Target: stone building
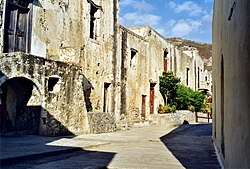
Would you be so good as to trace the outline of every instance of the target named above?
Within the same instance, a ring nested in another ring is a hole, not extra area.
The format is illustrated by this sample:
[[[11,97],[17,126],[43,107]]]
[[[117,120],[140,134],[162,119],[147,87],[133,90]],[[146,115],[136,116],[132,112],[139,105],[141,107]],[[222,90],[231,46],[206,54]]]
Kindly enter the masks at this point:
[[[213,117],[213,138],[217,149],[225,168],[250,168],[250,151],[249,147],[250,141],[250,112],[249,114],[250,106],[250,90],[249,86],[250,82],[250,48],[249,50],[250,40],[249,33],[250,29],[249,25],[250,15],[250,4],[248,0],[237,1],[229,0],[230,1],[223,0],[219,1],[215,1],[214,7],[213,34],[213,101],[214,103],[213,108],[214,112]]]
[[[46,135],[56,135],[68,133],[87,133],[91,131],[91,119],[95,125],[95,115],[88,116],[87,111],[100,112],[115,112],[116,105],[115,101],[116,71],[116,35],[118,3],[116,0],[105,1],[99,0],[72,0],[74,1],[64,0],[55,1],[47,0],[37,0],[33,1],[19,0],[1,0],[1,37],[0,41],[1,59],[1,118],[1,133],[9,133],[13,132],[26,133],[38,133]],[[109,116],[109,114],[105,115],[98,114],[98,116]],[[34,102],[28,102],[30,97]],[[27,124],[28,120],[31,124]],[[109,128],[106,130],[114,130]]]
[[[211,44],[201,43],[183,39],[177,38],[168,38],[170,39],[166,39],[175,46],[175,50],[174,59],[174,67],[173,71],[176,75],[177,76],[181,78],[181,82],[186,85],[195,90],[206,90],[212,93],[212,56],[211,58],[212,52],[212,48]]]
[[[210,70],[205,68],[203,59],[195,46],[184,45],[180,47],[173,41],[166,39],[150,27],[144,26],[129,28],[125,28],[119,24],[118,19],[119,5],[118,0],[61,0],[57,1],[51,0],[36,0],[32,1],[22,0],[1,0],[0,21],[0,43],[1,57],[0,66],[1,126],[0,131],[2,135],[17,134],[38,134],[46,135],[75,134],[111,132],[121,127],[121,121],[142,120],[149,120],[151,115],[156,115],[158,104],[164,104],[164,100],[159,90],[159,78],[164,70],[172,71],[181,78],[183,83],[196,90],[202,88],[199,82],[205,79],[205,70],[210,76]]]
[[[157,114],[157,109],[160,104],[164,104],[164,99],[159,90],[159,76],[161,76],[164,71],[172,71],[176,76],[180,77],[182,83],[196,90],[206,90],[211,92],[211,65],[208,64],[202,55],[209,55],[208,58],[211,58],[211,45],[194,42],[181,39],[167,39],[148,26],[142,26],[127,28],[120,26],[118,40],[118,57],[121,61],[120,69],[121,85],[121,113],[127,115],[128,120],[138,120],[145,119],[150,120],[152,115]]]

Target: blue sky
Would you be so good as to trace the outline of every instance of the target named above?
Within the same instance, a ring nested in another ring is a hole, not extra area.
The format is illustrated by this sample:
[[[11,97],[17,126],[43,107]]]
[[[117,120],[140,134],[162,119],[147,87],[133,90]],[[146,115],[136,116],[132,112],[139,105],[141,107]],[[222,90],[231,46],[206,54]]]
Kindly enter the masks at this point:
[[[172,37],[179,37],[183,38],[197,41],[202,42],[211,43],[212,35],[212,18],[213,4],[213,0],[120,0],[120,23],[125,26],[128,27],[144,25],[148,25],[150,26],[167,38]]]

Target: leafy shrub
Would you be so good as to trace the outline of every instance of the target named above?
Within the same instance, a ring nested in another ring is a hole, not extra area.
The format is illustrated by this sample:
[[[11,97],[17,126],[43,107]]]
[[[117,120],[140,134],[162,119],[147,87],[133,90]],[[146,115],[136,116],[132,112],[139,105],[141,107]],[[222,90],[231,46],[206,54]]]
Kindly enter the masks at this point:
[[[188,110],[189,110],[189,106],[192,106],[196,109],[193,111],[200,111],[201,108],[205,107],[204,101],[205,99],[205,95],[201,92],[192,90],[192,89],[181,84],[179,84],[178,87],[177,92],[177,96],[174,101],[174,105],[175,103],[177,107],[177,109]]]
[[[160,114],[164,114],[164,107],[161,103],[158,107],[158,113]]]
[[[194,91],[194,90],[182,84],[180,84],[180,79],[174,76],[172,72],[164,72],[162,76],[160,78],[160,92],[164,95],[162,96],[167,96],[168,100],[168,103],[167,107],[163,106],[162,107],[160,112],[165,113],[171,112],[175,111],[173,107],[175,105],[175,109],[182,110],[189,110],[199,111],[203,108],[206,107],[204,103],[206,97],[204,93],[198,91]],[[172,109],[172,110],[169,109],[173,108]]]
[[[164,106],[160,104],[158,108],[158,112],[159,114],[174,113],[176,110],[176,106],[172,105],[174,106],[166,105]]]
[[[195,111],[195,107],[193,105],[189,105],[188,108],[189,111],[194,112]]]
[[[201,112],[206,113],[207,113],[207,109],[204,107],[200,109]]]

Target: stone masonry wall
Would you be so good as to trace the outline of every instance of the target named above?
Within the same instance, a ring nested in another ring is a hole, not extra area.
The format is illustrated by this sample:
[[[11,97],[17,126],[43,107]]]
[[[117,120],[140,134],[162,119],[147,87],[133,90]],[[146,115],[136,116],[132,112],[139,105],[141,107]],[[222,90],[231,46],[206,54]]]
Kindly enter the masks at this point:
[[[188,121],[190,123],[195,123],[195,114],[196,113],[185,110],[178,110],[174,113],[163,114],[159,114],[153,117],[153,123],[156,124],[160,126],[178,126],[182,124],[183,124],[184,120]]]
[[[45,108],[47,113],[43,112],[43,117],[47,115],[45,126],[46,135],[58,135],[68,133],[79,134],[88,133],[88,126],[86,113],[86,109],[84,99],[84,93],[82,84],[83,78],[80,67],[75,66],[60,62],[48,61],[45,68],[46,86],[45,90],[46,104]],[[58,81],[53,88],[54,89],[49,91],[49,79],[54,78],[58,79]]]
[[[10,54],[4,54],[0,56],[1,60],[0,64],[2,77],[1,77],[1,85],[10,79],[21,77],[26,79],[34,84],[34,88],[40,92],[32,92],[31,101],[29,101],[28,106],[31,106],[36,103],[36,106],[41,106],[42,108],[39,125],[40,125],[39,130],[41,135],[51,135],[49,136],[68,134],[81,134],[89,132],[88,125],[87,113],[84,100],[83,88],[82,84],[83,78],[80,67],[61,62],[57,62],[21,53],[14,53]]]
[[[103,133],[113,132],[117,130],[116,129],[115,117],[114,113],[98,112],[89,112],[88,114],[90,130],[90,133],[96,134]]]

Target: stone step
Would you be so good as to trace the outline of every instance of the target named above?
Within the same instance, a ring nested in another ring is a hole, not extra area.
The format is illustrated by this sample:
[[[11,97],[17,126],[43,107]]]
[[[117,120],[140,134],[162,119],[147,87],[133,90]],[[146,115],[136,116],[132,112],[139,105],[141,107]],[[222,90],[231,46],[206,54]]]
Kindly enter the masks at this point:
[[[150,126],[150,120],[130,120],[132,121],[127,121],[128,127],[141,127]]]

